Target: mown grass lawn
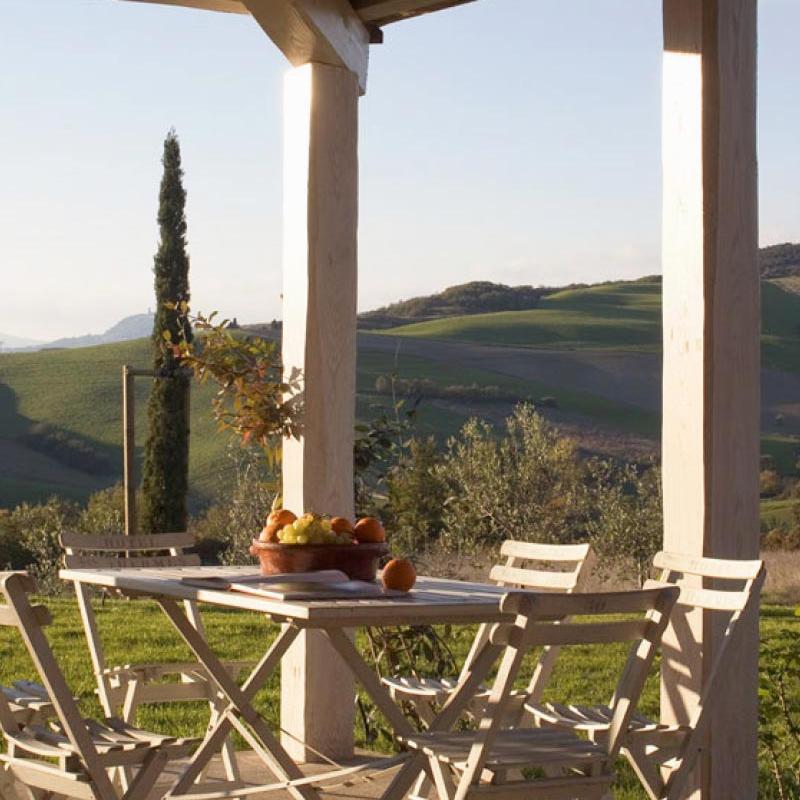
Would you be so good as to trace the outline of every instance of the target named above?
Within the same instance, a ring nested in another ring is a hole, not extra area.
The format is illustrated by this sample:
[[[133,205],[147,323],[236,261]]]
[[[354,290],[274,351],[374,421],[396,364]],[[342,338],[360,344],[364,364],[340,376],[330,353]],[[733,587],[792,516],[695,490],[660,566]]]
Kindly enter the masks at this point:
[[[150,601],[113,601],[98,605],[98,616],[110,663],[159,662],[185,660],[188,653],[157,606]],[[623,646],[611,652],[586,647],[564,650],[546,694],[546,698],[576,702],[607,702],[625,655]],[[54,615],[54,624],[49,630],[55,652],[85,713],[97,716],[100,712],[94,693],[94,680],[75,601],[71,599],[46,599]],[[221,609],[206,609],[204,616],[210,642],[218,654],[230,659],[258,659],[277,633],[277,626],[267,624],[256,614]],[[202,736],[207,718],[207,710],[201,703],[145,707],[140,711],[139,724],[143,727],[176,734]],[[36,675],[15,631],[4,629],[0,631],[0,682],[7,683],[12,680]],[[762,611],[761,636],[766,641],[787,632],[794,636],[800,635],[800,620],[789,606],[768,606]],[[274,727],[279,723],[278,678],[274,677],[256,699],[256,705]],[[622,767],[617,797],[631,800],[645,797],[628,768]],[[474,631],[466,627],[452,630],[447,642],[460,660],[465,654]],[[655,669],[643,695],[641,710],[654,716],[658,709],[658,677]],[[365,745],[363,728],[356,731],[359,744]],[[375,746],[386,748],[390,743],[379,740]]]

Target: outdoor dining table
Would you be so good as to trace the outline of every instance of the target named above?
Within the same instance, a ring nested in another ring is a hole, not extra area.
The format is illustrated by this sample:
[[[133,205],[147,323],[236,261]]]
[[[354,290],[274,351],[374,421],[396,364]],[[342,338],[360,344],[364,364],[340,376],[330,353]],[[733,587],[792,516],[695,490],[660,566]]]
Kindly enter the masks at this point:
[[[413,590],[405,595],[355,599],[277,600],[237,591],[189,585],[186,581],[207,576],[231,580],[254,573],[252,566],[235,567],[139,568],[103,568],[61,569],[62,579],[113,589],[125,595],[149,597],[157,602],[230,705],[210,724],[206,736],[165,797],[184,800],[231,796],[240,797],[261,792],[284,789],[300,800],[319,800],[318,784],[329,778],[365,768],[361,765],[306,777],[252,704],[254,696],[276,670],[283,655],[302,630],[314,629],[322,632],[389,723],[396,735],[412,735],[413,727],[373,669],[360,654],[347,630],[360,627],[435,624],[477,624],[501,621],[500,602],[505,590],[498,586],[420,576]],[[282,624],[280,632],[240,688],[224,667],[221,660],[181,610],[183,600],[262,613],[269,622]],[[216,795],[209,784],[201,786],[196,783],[233,728],[241,735],[277,780],[257,785],[220,784]],[[498,649],[488,643],[471,663],[458,688],[431,723],[430,730],[447,730],[453,726],[490,670]],[[399,800],[423,770],[419,758],[404,753],[389,760],[370,763],[370,768],[377,769],[405,762],[384,793],[383,800]]]

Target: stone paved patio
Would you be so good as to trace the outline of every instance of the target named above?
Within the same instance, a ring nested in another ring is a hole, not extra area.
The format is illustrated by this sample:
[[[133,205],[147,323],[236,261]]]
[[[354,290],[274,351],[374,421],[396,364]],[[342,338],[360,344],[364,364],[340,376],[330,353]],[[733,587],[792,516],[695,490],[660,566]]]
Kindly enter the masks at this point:
[[[396,771],[397,767],[390,771],[381,773],[372,781],[364,781],[364,774],[358,773],[331,783],[340,783],[346,780],[352,781],[353,785],[336,787],[322,793],[324,800],[366,800],[379,797],[386,787]],[[245,751],[237,753],[244,780],[256,784],[273,780],[266,772],[263,764],[254,753]],[[175,779],[179,770],[178,765],[171,765],[151,795],[149,800],[159,800],[164,792]],[[250,796],[258,800],[265,798],[272,800],[290,800],[291,796],[285,790]],[[368,763],[377,759],[374,754],[360,753],[352,762],[345,762],[344,766],[357,763]],[[219,759],[215,759],[208,777],[222,779],[224,775]],[[305,774],[317,774],[328,769],[325,764],[310,764],[303,767]]]

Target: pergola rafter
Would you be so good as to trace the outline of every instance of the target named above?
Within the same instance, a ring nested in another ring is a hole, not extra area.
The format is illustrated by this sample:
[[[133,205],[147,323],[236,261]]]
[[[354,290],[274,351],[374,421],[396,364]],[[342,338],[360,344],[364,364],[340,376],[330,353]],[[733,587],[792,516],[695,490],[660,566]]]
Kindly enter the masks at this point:
[[[758,205],[756,171],[756,0],[664,0],[663,150],[664,389],[663,456],[666,548],[691,556],[751,559],[758,554],[759,354]],[[374,28],[411,17],[460,5],[473,0],[137,0],[252,15],[294,67],[286,78],[284,118],[284,301],[283,354],[285,367],[303,370],[306,413],[304,437],[284,444],[283,485],[286,506],[351,516],[353,509],[353,429],[355,406],[358,176],[357,156],[358,96],[366,90],[369,43],[379,39]],[[282,726],[310,749],[286,742],[294,757],[312,757],[315,749],[337,758],[352,752],[353,679],[326,642],[304,631],[285,658],[282,670]],[[690,797],[720,800],[757,797],[756,733],[758,628],[756,614],[743,621],[709,737],[705,760]],[[677,620],[666,642],[662,673],[662,717],[669,722],[689,721],[720,634],[700,614]]]
[[[394,22],[472,2],[476,0],[353,0],[350,4],[362,22],[380,26]],[[166,5],[173,5],[212,11],[246,14],[250,13],[246,5],[246,0],[131,0],[138,2],[145,2]]]

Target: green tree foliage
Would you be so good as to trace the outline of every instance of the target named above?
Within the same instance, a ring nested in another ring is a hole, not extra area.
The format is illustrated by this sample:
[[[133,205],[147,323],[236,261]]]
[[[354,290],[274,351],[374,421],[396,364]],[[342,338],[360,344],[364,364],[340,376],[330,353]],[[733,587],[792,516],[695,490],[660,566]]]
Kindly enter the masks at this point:
[[[605,571],[616,576],[635,577],[640,586],[649,576],[653,558],[661,547],[663,538],[663,522],[660,471],[653,464],[643,470],[634,464],[618,464],[609,461],[593,460],[588,464],[590,509],[587,530],[594,549]]]
[[[154,260],[155,288],[157,303],[153,337],[155,369],[160,376],[154,380],[148,407],[148,428],[143,471],[140,527],[143,532],[153,533],[185,530],[187,525],[188,462],[189,450],[189,379],[180,369],[179,353],[165,343],[181,341],[191,342],[192,334],[191,327],[181,311],[189,301],[189,260],[186,247],[185,191],[182,182],[183,175],[179,141],[174,131],[170,131],[164,142],[163,175],[160,188],[158,220],[160,231],[160,244]]]
[[[451,287],[434,295],[418,297],[398,302],[360,315],[361,319],[372,325],[380,326],[389,323],[449,316],[515,310],[525,310],[537,307],[544,290],[528,286],[511,287],[486,281],[476,281]]]
[[[443,509],[447,499],[448,489],[441,466],[442,461],[434,439],[430,437],[423,439],[413,438],[397,465],[387,475],[387,501],[384,515],[384,522],[389,533],[389,540],[395,554],[412,556],[425,550],[439,539],[443,525]]]
[[[234,477],[231,490],[215,504],[206,509],[192,524],[191,528],[197,543],[196,549],[205,558],[218,559],[227,564],[244,564],[252,561],[249,550],[252,540],[257,538],[263,527],[276,495],[280,493],[280,478],[255,447],[240,447],[232,442],[228,449],[228,462],[226,469],[232,470]]]
[[[52,497],[44,503],[36,504],[22,503],[0,518],[0,569],[26,569],[35,577],[42,592],[49,594],[59,594],[68,587],[58,576],[63,554],[59,539],[60,534],[66,530],[89,534],[110,535],[123,533],[124,519],[124,493],[121,484],[92,494],[85,508],[62,498]]]
[[[468,422],[459,435],[449,441],[443,470],[450,494],[444,512],[443,539],[447,547],[460,552],[468,552],[485,547],[497,547],[504,539],[513,538],[543,542],[573,541],[581,537],[585,527],[586,508],[582,466],[572,441],[563,437],[527,404],[520,404],[506,421],[504,435],[498,436],[488,423],[474,419]]]

